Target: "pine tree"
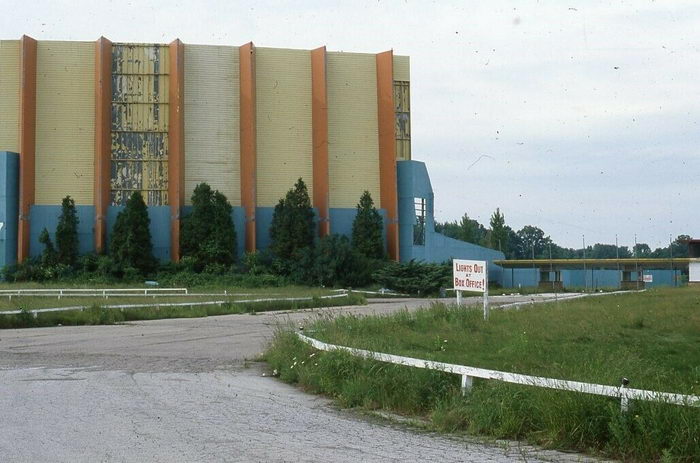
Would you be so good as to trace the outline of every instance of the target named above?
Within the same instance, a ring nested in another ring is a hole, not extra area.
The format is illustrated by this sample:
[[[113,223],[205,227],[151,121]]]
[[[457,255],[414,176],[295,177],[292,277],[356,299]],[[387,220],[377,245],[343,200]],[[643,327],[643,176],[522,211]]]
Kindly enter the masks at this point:
[[[225,196],[217,190],[213,191],[207,183],[200,183],[195,189],[192,196],[192,213],[185,217],[182,225],[181,244],[183,256],[195,258],[195,268],[200,271],[210,264],[220,264],[229,266],[235,262],[236,254],[236,234],[233,221],[231,217],[232,207]]]
[[[275,207],[270,231],[271,241],[271,249],[276,256],[285,259],[289,259],[297,255],[299,251],[307,247],[313,246],[315,232],[314,214],[306,185],[300,177],[294,187],[288,191],[286,195]]]
[[[352,243],[354,248],[366,257],[379,259],[384,258],[383,223],[382,217],[374,206],[374,203],[369,192],[364,191],[357,206],[357,211],[352,228]]]
[[[43,228],[38,238],[39,243],[44,244],[44,249],[41,256],[41,262],[43,265],[50,266],[57,264],[57,254],[53,244],[51,240],[50,235],[47,229]]]
[[[56,236],[57,256],[58,262],[73,267],[77,262],[79,251],[78,228],[79,220],[74,201],[70,196],[66,196],[62,201],[62,205],[61,214],[56,229]]]
[[[490,248],[497,249],[506,254],[508,250],[508,231],[505,222],[504,215],[501,213],[498,207],[491,217],[490,222],[491,231],[490,236]]]
[[[140,192],[134,192],[128,200],[124,210],[119,213],[113,231],[110,246],[110,254],[117,264],[123,269],[132,267],[145,274],[155,269],[156,261],[152,253],[152,242],[149,228],[150,222],[146,205]]]

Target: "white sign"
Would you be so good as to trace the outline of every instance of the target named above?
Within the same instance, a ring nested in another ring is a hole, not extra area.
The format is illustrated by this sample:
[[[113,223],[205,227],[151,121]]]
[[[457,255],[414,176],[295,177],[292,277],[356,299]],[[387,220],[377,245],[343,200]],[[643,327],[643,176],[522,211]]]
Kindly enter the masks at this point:
[[[3,223],[5,222],[0,222],[0,231],[2,231],[2,228],[3,230],[5,224]]]
[[[487,291],[487,281],[486,261],[481,261],[463,260],[453,259],[453,282],[455,291],[466,291],[483,293]]]
[[[644,274],[643,277],[643,282],[646,283],[652,283],[653,281],[653,275],[649,274]]]
[[[689,263],[689,282],[700,282],[700,259],[692,259]]]

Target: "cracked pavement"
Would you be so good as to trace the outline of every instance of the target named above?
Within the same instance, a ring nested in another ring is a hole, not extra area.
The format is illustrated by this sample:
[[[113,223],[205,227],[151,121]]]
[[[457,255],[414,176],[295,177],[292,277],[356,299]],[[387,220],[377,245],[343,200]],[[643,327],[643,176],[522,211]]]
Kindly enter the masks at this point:
[[[581,455],[542,450],[515,442],[483,442],[474,438],[441,436],[411,429],[407,426],[335,408],[327,399],[309,394],[262,374],[265,366],[254,361],[279,324],[299,324],[322,313],[387,313],[407,307],[412,309],[431,301],[415,300],[378,300],[365,306],[201,318],[146,321],[110,326],[60,327],[0,331],[0,451],[3,461],[91,461],[163,461],[322,461],[333,462],[380,461],[471,461],[475,462],[536,461],[597,461]]]

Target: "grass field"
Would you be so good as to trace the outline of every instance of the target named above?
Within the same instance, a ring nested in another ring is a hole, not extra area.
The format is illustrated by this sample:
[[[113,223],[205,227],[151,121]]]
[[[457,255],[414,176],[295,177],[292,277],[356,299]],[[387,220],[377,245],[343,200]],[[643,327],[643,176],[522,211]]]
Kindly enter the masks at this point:
[[[700,288],[681,288],[588,298],[526,308],[519,311],[493,311],[490,320],[485,322],[478,308],[470,310],[438,304],[413,314],[405,312],[386,317],[344,317],[316,322],[304,332],[326,342],[418,358],[514,372],[618,386],[622,377],[630,378],[630,387],[700,395]],[[277,369],[283,379],[335,397],[342,405],[390,409],[401,413],[427,416],[435,429],[453,432],[469,432],[501,438],[525,439],[543,446],[593,452],[633,461],[700,461],[700,408],[634,401],[631,413],[621,413],[618,399],[477,380],[471,393],[465,398],[460,397],[457,376],[357,359],[343,353],[317,353],[287,331],[280,331],[265,356],[273,369]]]

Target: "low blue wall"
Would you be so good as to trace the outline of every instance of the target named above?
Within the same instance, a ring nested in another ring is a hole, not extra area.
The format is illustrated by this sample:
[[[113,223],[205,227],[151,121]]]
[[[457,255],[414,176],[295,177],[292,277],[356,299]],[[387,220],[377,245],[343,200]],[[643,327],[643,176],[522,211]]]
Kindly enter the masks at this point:
[[[39,242],[39,236],[45,227],[49,233],[54,246],[56,245],[55,232],[61,212],[61,205],[33,205],[30,209],[30,257],[40,256],[45,247]],[[76,211],[79,222],[78,226],[79,254],[85,254],[94,251],[94,206],[80,205],[76,205]]]
[[[19,154],[1,151],[0,154],[0,222],[2,225],[0,229],[0,268],[4,266],[15,263],[17,259],[17,251],[19,192]]]
[[[533,287],[538,285],[539,277],[539,273],[537,269],[529,268],[507,268],[502,271],[500,283],[502,287],[507,288]]]
[[[602,288],[620,288],[621,272],[615,269],[594,269],[569,269],[561,270],[561,280],[564,288],[587,288],[591,289]],[[540,276],[540,270],[531,268],[518,268],[514,269],[504,269],[499,283],[506,288],[533,287],[538,285]],[[644,270],[643,274],[652,276],[653,282],[644,284],[646,288],[665,286],[677,286],[681,273],[679,269],[655,269],[653,270]],[[631,272],[630,280],[635,281],[637,277],[637,272]],[[549,272],[549,280],[554,281],[554,272]]]

